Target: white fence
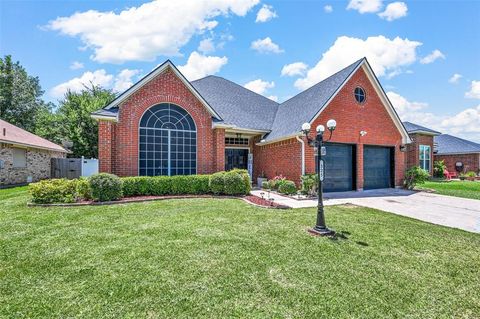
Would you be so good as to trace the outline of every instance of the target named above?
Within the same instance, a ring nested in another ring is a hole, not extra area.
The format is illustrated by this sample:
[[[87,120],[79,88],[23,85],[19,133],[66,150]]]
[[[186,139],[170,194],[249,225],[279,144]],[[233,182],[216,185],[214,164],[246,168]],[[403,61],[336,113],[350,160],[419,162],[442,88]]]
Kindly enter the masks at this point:
[[[81,176],[84,177],[88,177],[95,174],[99,172],[99,166],[98,159],[85,159],[82,155],[81,162]]]

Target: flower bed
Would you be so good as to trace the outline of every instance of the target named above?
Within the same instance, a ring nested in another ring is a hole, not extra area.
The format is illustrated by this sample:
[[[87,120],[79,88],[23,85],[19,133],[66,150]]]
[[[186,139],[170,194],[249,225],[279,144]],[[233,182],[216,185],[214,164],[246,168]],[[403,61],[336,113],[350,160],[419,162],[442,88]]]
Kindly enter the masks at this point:
[[[269,200],[256,196],[252,195],[244,196],[244,200],[256,206],[267,208],[286,209],[290,208],[290,207],[276,203],[273,201]]]

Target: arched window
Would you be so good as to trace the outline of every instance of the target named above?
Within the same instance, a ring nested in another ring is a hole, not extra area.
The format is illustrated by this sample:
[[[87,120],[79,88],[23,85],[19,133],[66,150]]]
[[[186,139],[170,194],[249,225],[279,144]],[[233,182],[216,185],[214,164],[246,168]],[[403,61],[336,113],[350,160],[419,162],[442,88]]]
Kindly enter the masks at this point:
[[[139,133],[139,175],[143,176],[172,175],[183,175],[196,174],[196,126],[190,114],[180,107],[176,105],[168,103],[163,103],[154,106],[147,110],[140,120]]]

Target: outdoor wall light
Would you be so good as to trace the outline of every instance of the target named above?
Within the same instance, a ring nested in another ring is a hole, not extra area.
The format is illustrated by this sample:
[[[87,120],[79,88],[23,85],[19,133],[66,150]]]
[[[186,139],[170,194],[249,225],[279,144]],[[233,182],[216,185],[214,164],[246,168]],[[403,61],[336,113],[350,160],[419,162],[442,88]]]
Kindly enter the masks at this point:
[[[367,135],[367,131],[363,130],[361,131],[360,132],[360,136],[362,136],[362,137]]]
[[[304,123],[301,128],[301,130],[308,142],[308,146],[314,147],[317,153],[316,160],[316,166],[318,169],[318,195],[317,218],[316,225],[308,232],[318,235],[335,235],[334,231],[327,228],[325,221],[323,199],[323,188],[322,183],[324,179],[324,162],[322,158],[322,153],[325,155],[323,144],[331,139],[333,131],[335,130],[337,124],[335,120],[331,119],[327,122],[327,127],[330,133],[330,135],[328,139],[324,141],[323,135],[325,131],[325,125],[318,125],[316,128],[316,137],[313,139],[308,136],[312,126],[308,123]]]

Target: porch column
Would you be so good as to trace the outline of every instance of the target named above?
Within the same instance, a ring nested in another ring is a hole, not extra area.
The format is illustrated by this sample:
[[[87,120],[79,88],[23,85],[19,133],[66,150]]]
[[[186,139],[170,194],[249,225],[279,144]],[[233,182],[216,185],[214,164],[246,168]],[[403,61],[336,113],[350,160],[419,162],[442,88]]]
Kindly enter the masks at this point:
[[[220,171],[224,171],[225,169],[225,129],[217,128],[214,132],[214,142],[215,162],[213,168],[215,172]]]

